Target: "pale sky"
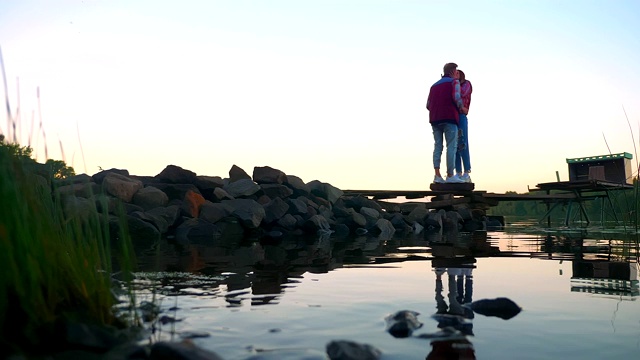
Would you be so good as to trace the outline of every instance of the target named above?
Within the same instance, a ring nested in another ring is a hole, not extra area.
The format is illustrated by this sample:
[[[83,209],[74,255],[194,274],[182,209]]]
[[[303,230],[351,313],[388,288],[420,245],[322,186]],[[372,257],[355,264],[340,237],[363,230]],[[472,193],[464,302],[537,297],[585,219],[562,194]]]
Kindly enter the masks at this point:
[[[318,0],[140,1],[3,0],[0,4],[0,41],[13,116],[19,116],[18,133],[20,144],[34,146],[39,161],[44,162],[44,139],[38,130],[40,110],[49,157],[66,161],[79,173],[96,174],[100,169],[123,168],[136,175],[157,175],[170,163],[203,175],[226,177],[234,164],[251,174],[254,166],[271,166],[307,181],[320,180],[343,189],[426,190],[433,178],[433,138],[425,104],[430,86],[439,79],[445,62],[456,62],[474,86],[469,116],[469,132],[473,180],[476,190],[525,192],[539,183],[554,181],[558,170],[562,180],[568,180],[567,158],[626,152],[634,154],[640,137],[640,0],[433,1]],[[10,134],[6,113],[0,116],[1,133]],[[36,105],[39,87],[41,106]]]

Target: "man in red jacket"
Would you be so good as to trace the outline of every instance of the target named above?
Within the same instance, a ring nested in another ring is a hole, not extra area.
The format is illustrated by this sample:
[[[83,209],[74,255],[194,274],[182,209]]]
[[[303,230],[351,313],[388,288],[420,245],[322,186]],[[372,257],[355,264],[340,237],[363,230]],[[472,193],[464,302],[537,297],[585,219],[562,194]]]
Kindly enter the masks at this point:
[[[433,163],[435,172],[434,183],[463,183],[466,182],[458,176],[454,174],[455,158],[457,148],[457,141],[459,117],[460,112],[467,113],[463,103],[460,91],[460,85],[457,64],[453,63],[446,63],[443,69],[444,74],[440,80],[431,86],[426,106],[429,111],[429,121],[431,125],[435,141],[433,155]],[[443,137],[446,142],[446,154],[447,180],[443,179],[440,170],[441,158],[444,146],[443,143]]]

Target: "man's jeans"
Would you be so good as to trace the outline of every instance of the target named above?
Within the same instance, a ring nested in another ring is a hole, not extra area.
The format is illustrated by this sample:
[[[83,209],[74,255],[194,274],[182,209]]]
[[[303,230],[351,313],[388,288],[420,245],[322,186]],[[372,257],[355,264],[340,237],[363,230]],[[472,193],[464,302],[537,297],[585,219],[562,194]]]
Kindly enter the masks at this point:
[[[455,159],[457,148],[457,141],[458,129],[457,125],[450,123],[441,123],[437,124],[431,124],[435,142],[433,156],[433,162],[434,168],[440,168],[442,152],[444,147],[443,142],[443,136],[446,141],[447,148],[446,153],[447,176],[454,175]]]
[[[459,129],[462,130],[462,139],[458,139],[463,141],[465,145],[463,149],[457,151],[455,162],[455,166],[457,173],[462,173],[463,165],[465,172],[470,172],[471,170],[468,135],[468,120],[466,115],[460,113],[459,118]]]

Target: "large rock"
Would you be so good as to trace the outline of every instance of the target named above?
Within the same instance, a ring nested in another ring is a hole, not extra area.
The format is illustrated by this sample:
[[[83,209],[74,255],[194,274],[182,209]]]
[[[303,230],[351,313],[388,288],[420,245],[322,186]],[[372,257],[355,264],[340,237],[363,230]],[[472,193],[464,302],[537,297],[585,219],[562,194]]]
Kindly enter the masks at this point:
[[[311,190],[307,184],[300,178],[296,176],[292,175],[287,175],[285,185],[293,189],[295,194],[297,195],[301,195],[310,194]]]
[[[169,201],[168,195],[164,192],[157,188],[152,186],[147,186],[137,191],[134,195],[132,199],[132,203],[136,205],[140,206],[145,210],[149,210],[158,207],[162,207],[167,205]]]
[[[114,172],[110,172],[105,176],[102,182],[102,186],[107,193],[115,197],[128,203],[131,202],[134,195],[137,191],[143,188],[143,185],[141,181],[132,179]]]
[[[130,235],[134,242],[137,240],[159,240],[161,235],[160,230],[153,224],[144,220],[137,216],[127,215],[127,223]]]
[[[168,342],[165,341],[154,343],[151,349],[149,358],[153,360],[223,360],[220,356],[213,352],[199,348],[190,341],[174,342]]]
[[[199,217],[204,219],[212,223],[216,223],[231,214],[229,207],[223,204],[219,203],[214,203],[210,201],[206,201],[201,207]]]
[[[327,344],[326,349],[327,354],[331,360],[376,360],[380,359],[382,352],[378,349],[368,344],[363,344],[351,341],[343,340],[334,340]]]
[[[83,221],[88,221],[91,214],[93,214],[95,210],[95,205],[94,201],[81,197],[72,196],[68,196],[64,198],[62,204],[63,212],[64,212],[66,219],[77,219]]]
[[[196,218],[199,216],[201,206],[206,202],[206,201],[202,195],[193,191],[188,191],[185,195],[183,200],[181,209],[191,217]]]
[[[308,209],[307,204],[303,201],[299,199],[287,199],[286,201],[289,206],[289,211],[287,212],[293,215],[304,215],[308,214]]]
[[[83,183],[74,183],[57,187],[55,190],[55,195],[62,197],[71,196],[75,196],[85,198],[90,198],[99,192],[99,185],[94,182],[85,182]]]
[[[406,217],[407,222],[412,223],[419,223],[419,224],[423,225],[425,224],[425,220],[429,215],[429,211],[426,207],[422,206],[415,206],[411,211]]]
[[[250,229],[258,228],[265,216],[265,211],[262,205],[251,199],[237,199],[233,200],[226,200],[221,203],[228,207],[232,215],[240,220],[243,226]]]
[[[138,211],[130,213],[130,216],[138,218],[151,224],[155,226],[162,235],[168,231],[169,225],[168,221],[161,215],[157,214]]]
[[[209,245],[214,239],[220,238],[221,233],[220,229],[214,224],[204,219],[198,218],[190,218],[180,224],[176,230],[176,240],[180,243],[187,244],[193,241],[198,242],[202,242]]]
[[[166,193],[168,197],[170,202],[173,200],[177,200],[181,202],[189,191],[200,193],[199,189],[195,185],[191,184],[181,184],[159,183],[152,185],[165,193]]]
[[[294,216],[288,213],[281,218],[277,221],[277,224],[283,228],[288,230],[292,230],[296,228],[298,221]]]
[[[327,200],[332,204],[336,202],[344,193],[343,191],[336,187],[335,187],[328,183],[321,182],[317,180],[313,180],[307,184],[310,189],[312,194],[318,196]]]
[[[378,219],[373,228],[373,232],[378,234],[378,238],[381,240],[388,240],[392,239],[394,235],[396,230],[392,223],[388,220],[384,219]]]
[[[230,195],[235,198],[240,197],[248,197],[255,194],[261,190],[260,186],[250,179],[240,179],[230,183],[222,188]]]
[[[287,178],[285,173],[280,170],[272,168],[268,166],[264,166],[262,167],[254,167],[253,174],[253,181],[259,184],[283,184]]]
[[[223,200],[231,200],[235,198],[232,196],[222,188],[215,188],[213,192],[212,201],[220,202]]]
[[[306,220],[303,224],[303,229],[310,233],[314,233],[323,230],[330,230],[330,226],[327,220],[321,215],[315,215]]]
[[[172,205],[165,207],[160,207],[156,208],[146,211],[147,214],[154,216],[159,216],[163,218],[167,223],[170,228],[175,225],[180,215],[180,207],[177,205]]]
[[[193,172],[174,165],[168,165],[160,174],[156,175],[157,179],[162,182],[176,184],[196,184],[197,180],[197,175]]]
[[[270,199],[277,198],[286,198],[293,195],[293,190],[285,185],[277,184],[261,184],[260,187],[266,196],[267,195]]]
[[[92,178],[97,184],[102,184],[104,178],[110,174],[116,174],[121,175],[127,177],[130,175],[127,169],[117,169],[113,168],[108,170],[103,170],[93,175]]]
[[[517,304],[508,298],[502,297],[492,299],[483,299],[475,301],[470,304],[466,305],[476,313],[487,316],[498,317],[507,320],[512,318],[520,313],[521,309]]]
[[[289,205],[282,199],[277,197],[273,199],[268,203],[264,205],[265,215],[264,221],[268,224],[272,223],[279,220],[286,214],[289,209]]]
[[[367,207],[361,207],[359,211],[359,213],[363,215],[365,217],[366,221],[366,228],[368,229],[375,225],[379,218],[380,218],[380,214],[377,210]]]
[[[231,182],[235,182],[239,180],[244,179],[252,180],[250,176],[243,169],[239,167],[234,164],[229,171],[229,181]]]
[[[199,189],[201,193],[205,198],[209,200],[213,200],[212,198],[215,190],[224,186],[224,182],[222,178],[218,176],[197,176],[195,185]]]
[[[344,204],[347,207],[351,207],[359,211],[362,207],[366,207],[374,209],[381,213],[383,210],[380,204],[375,201],[360,195],[356,196],[347,197],[343,198]]]

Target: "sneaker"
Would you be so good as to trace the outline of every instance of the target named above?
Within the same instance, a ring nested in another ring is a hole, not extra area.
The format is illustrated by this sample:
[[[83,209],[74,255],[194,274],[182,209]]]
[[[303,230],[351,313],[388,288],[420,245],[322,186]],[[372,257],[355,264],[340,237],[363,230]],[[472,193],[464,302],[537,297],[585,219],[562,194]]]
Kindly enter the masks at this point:
[[[440,183],[438,184],[446,183],[445,179],[441,176],[435,175],[437,176],[434,176],[433,184],[434,183]]]
[[[471,183],[472,181],[470,177],[469,173],[464,173],[464,174],[460,176],[460,180],[461,178],[464,182],[468,183]]]
[[[452,175],[454,176],[447,177],[446,182],[447,183],[464,183],[466,182],[457,175]]]

